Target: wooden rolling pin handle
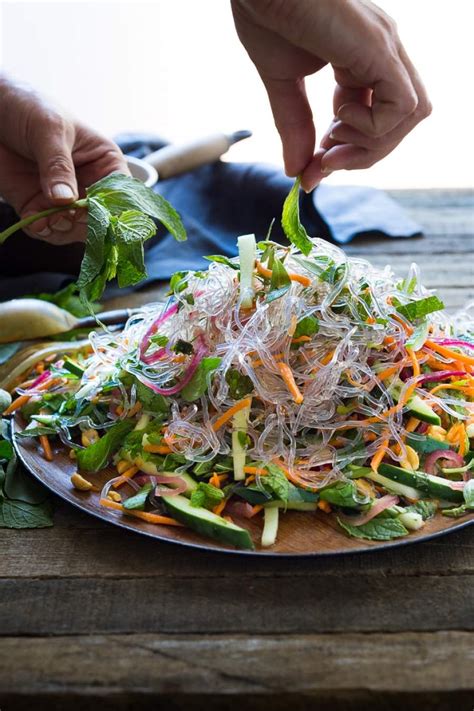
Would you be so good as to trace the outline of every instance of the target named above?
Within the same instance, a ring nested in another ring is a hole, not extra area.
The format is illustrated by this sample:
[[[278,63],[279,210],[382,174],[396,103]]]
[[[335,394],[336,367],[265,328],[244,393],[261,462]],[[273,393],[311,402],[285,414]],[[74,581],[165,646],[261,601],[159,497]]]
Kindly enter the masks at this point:
[[[148,155],[143,160],[152,165],[158,172],[160,180],[178,175],[219,159],[234,143],[251,135],[251,131],[240,131],[227,135],[222,133],[214,134],[196,140],[191,142],[177,145],[171,144]]]

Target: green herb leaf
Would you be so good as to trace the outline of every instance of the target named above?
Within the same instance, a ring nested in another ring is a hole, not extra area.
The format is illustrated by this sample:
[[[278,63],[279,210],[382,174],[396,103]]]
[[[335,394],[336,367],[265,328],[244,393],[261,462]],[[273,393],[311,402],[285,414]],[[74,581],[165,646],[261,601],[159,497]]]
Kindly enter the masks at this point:
[[[257,463],[257,467],[265,467],[269,473],[260,479],[261,487],[269,493],[274,495],[275,498],[286,503],[288,501],[289,491],[289,483],[283,471],[276,465],[272,463]]]
[[[123,502],[123,508],[130,510],[144,510],[147,499],[149,494],[153,488],[153,484],[147,482],[137,493],[137,494],[129,498]]]
[[[53,525],[52,514],[52,504],[48,501],[42,504],[33,505],[23,501],[14,501],[7,499],[3,499],[0,503],[0,527],[16,529],[37,528],[49,527]]]
[[[434,516],[437,510],[437,505],[435,502],[426,500],[420,500],[415,503],[405,508],[405,512],[410,512],[419,513],[422,517],[424,521]]]
[[[192,343],[185,341],[181,339],[178,339],[172,348],[173,352],[180,354],[189,355],[193,353],[194,351]]]
[[[222,255],[210,255],[203,258],[209,261],[223,264],[235,270],[239,270],[240,268],[239,264],[234,263],[228,258]]]
[[[88,201],[88,214],[87,237],[84,256],[81,265],[80,273],[78,278],[77,285],[81,291],[87,288],[90,288],[101,272],[106,258],[106,249],[105,245],[110,219],[109,211],[99,202],[95,199],[91,197]]]
[[[76,283],[72,282],[64,288],[54,293],[43,293],[31,295],[35,298],[53,303],[79,318],[86,316],[90,314],[90,310],[89,306],[85,306],[80,297],[79,289]],[[100,306],[97,302],[91,303],[92,309],[95,313],[100,311]]]
[[[180,217],[176,210],[160,195],[154,192],[138,180],[118,173],[114,173],[97,182],[86,191],[88,198],[96,198],[112,215],[119,215],[128,210],[138,211],[161,222],[178,242],[186,240],[186,233]]]
[[[127,287],[138,283],[144,279],[147,275],[144,258],[144,243],[156,233],[155,223],[147,216],[136,210],[129,210],[120,214],[112,223],[118,255],[117,270],[118,287]]]
[[[474,509],[474,479],[469,479],[464,486],[463,493],[466,506],[470,509]]]
[[[159,347],[164,347],[168,344],[169,340],[168,336],[158,334],[154,334],[150,339],[150,341]]]
[[[206,357],[201,360],[193,376],[189,382],[181,391],[181,397],[188,402],[192,402],[199,398],[207,391],[208,385],[208,377],[220,364],[222,359],[219,357]]]
[[[298,338],[302,336],[311,336],[319,332],[319,324],[317,320],[314,316],[310,315],[298,321],[293,337]]]
[[[420,350],[428,337],[429,329],[429,322],[425,319],[415,327],[412,334],[406,342],[406,348],[408,348],[415,352]]]
[[[199,482],[196,489],[192,492],[190,500],[192,506],[199,507],[203,507],[209,510],[213,509],[217,505],[224,499],[224,492],[220,489],[211,484],[203,482]]]
[[[354,482],[350,481],[345,482],[341,481],[330,485],[319,492],[321,499],[336,506],[347,508],[354,508],[359,509],[364,506],[370,504],[371,500],[369,496],[360,494]]]
[[[422,298],[404,305],[397,299],[393,297],[393,304],[398,312],[408,320],[413,321],[426,315],[446,308],[444,304],[437,296],[433,295],[428,297]]]
[[[380,518],[377,516],[361,526],[354,526],[342,520],[338,517],[337,520],[339,524],[349,535],[353,537],[371,540],[389,540],[407,535],[408,531],[398,518],[384,517]]]
[[[254,385],[252,380],[249,376],[242,374],[235,368],[230,368],[225,375],[225,379],[229,387],[229,393],[232,398],[238,400],[243,398],[254,390]]]
[[[84,449],[77,450],[76,455],[79,468],[86,471],[96,472],[104,468],[108,464],[114,453],[121,447],[124,437],[134,428],[135,422],[130,420],[122,420],[111,426],[102,437],[94,443]]]
[[[303,254],[308,255],[312,249],[313,245],[305,229],[300,220],[299,207],[300,178],[297,178],[293,186],[284,203],[282,217],[282,227],[289,241],[299,249]]]

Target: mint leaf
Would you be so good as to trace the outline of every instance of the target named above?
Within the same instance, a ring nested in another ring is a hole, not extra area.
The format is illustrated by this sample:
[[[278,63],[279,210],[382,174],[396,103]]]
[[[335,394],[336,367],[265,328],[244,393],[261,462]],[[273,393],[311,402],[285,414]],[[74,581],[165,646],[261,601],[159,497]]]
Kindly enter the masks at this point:
[[[311,336],[319,332],[319,324],[317,320],[314,316],[310,315],[298,321],[293,337],[298,338],[302,336]]]
[[[377,516],[361,526],[354,526],[341,520],[338,516],[337,520],[339,524],[350,536],[363,539],[374,540],[389,540],[407,535],[408,531],[398,518],[385,517],[381,518]]]
[[[124,437],[133,429],[135,422],[130,420],[124,420],[118,422],[110,427],[102,437],[94,443],[84,449],[77,450],[76,455],[79,468],[86,471],[96,472],[104,468],[108,464],[114,453],[121,447]]]
[[[426,500],[421,500],[405,508],[405,512],[410,512],[419,513],[422,517],[424,521],[434,516],[437,510],[437,506],[435,502],[430,501]]]
[[[200,397],[207,391],[208,385],[208,375],[218,368],[222,359],[219,357],[205,357],[200,362],[193,376],[189,382],[181,391],[181,395],[183,399],[189,402],[193,402]]]
[[[224,499],[224,492],[220,489],[209,483],[200,482],[195,490],[192,492],[190,500],[192,506],[199,507],[203,507],[209,510],[213,509],[217,505]]]
[[[466,506],[471,509],[474,509],[474,479],[469,479],[464,486],[463,493]]]
[[[305,229],[300,220],[299,207],[300,178],[297,178],[283,205],[282,220],[282,227],[289,241],[299,249],[303,254],[308,255],[312,249],[313,245]]]
[[[136,210],[129,210],[120,214],[112,223],[118,255],[117,268],[117,276],[119,288],[133,285],[143,280],[147,275],[144,258],[144,242],[156,234],[156,225],[149,217]]]
[[[96,198],[112,215],[120,215],[124,212],[130,210],[138,211],[161,222],[178,242],[186,240],[186,233],[180,217],[176,210],[160,195],[154,192],[138,180],[118,173],[114,173],[97,182],[86,191],[88,198]]]
[[[88,214],[87,237],[84,256],[82,262],[77,284],[80,289],[87,287],[99,276],[106,258],[106,252],[105,243],[110,220],[110,216],[108,211],[102,204],[92,197],[88,201]]]
[[[50,502],[35,505],[22,501],[13,501],[4,498],[0,503],[0,527],[16,529],[37,528],[49,527],[53,525],[52,516],[52,506]]]
[[[212,262],[221,263],[235,270],[239,270],[240,269],[239,265],[233,262],[228,258],[222,255],[210,255],[203,258]]]
[[[397,299],[393,297],[393,304],[398,312],[408,320],[413,321],[426,315],[443,309],[445,308],[444,304],[437,296],[433,295],[428,297],[422,298],[404,305]]]
[[[133,496],[129,498],[123,502],[123,508],[130,510],[144,510],[147,499],[149,495],[153,488],[153,483],[147,483]]]
[[[330,485],[319,492],[321,499],[336,506],[347,508],[359,508],[372,502],[369,496],[360,494],[354,482],[350,481],[345,482],[341,481]]]
[[[64,288],[54,293],[41,293],[32,295],[34,298],[53,303],[79,318],[90,315],[90,308],[84,305],[80,297],[78,287],[76,283],[72,282]],[[97,303],[92,303],[92,308],[94,312],[100,311],[100,305]]]
[[[234,399],[239,400],[254,391],[254,386],[253,382],[249,376],[242,374],[236,369],[230,368],[225,375],[225,379],[229,387],[229,394]]]
[[[288,501],[289,493],[289,483],[283,471],[276,465],[272,463],[257,463],[257,467],[263,467],[269,471],[267,475],[262,476],[260,480],[261,486],[268,493],[273,494],[275,498],[286,503]]]

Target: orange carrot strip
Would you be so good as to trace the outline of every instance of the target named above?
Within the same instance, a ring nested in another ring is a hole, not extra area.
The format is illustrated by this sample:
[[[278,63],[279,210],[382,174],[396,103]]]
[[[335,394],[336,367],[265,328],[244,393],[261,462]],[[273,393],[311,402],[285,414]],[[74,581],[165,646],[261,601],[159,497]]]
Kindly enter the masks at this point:
[[[371,467],[376,473],[382,460],[386,453],[386,450],[389,444],[389,439],[388,437],[384,439],[374,455],[371,460]]]
[[[259,359],[256,360],[252,362],[252,367],[259,367],[263,365],[265,365],[264,364],[263,360]],[[283,353],[279,353],[272,356],[275,361],[278,361],[283,359],[284,358],[284,354]]]
[[[443,383],[436,386],[428,392],[432,393],[430,394],[434,394],[440,390],[445,389],[460,390],[468,395],[472,395],[473,390],[472,386],[453,383]]]
[[[143,450],[150,453],[161,454],[165,455],[171,453],[172,451],[170,447],[166,445],[161,445],[148,443],[143,446]]]
[[[258,505],[254,505],[252,508],[252,517],[258,513],[263,509],[263,505],[259,504]]]
[[[311,279],[308,277],[294,273],[289,272],[288,275],[291,280],[299,283],[306,287],[311,285]],[[256,263],[256,268],[258,273],[267,278],[272,278],[272,270],[268,269],[257,260]]]
[[[278,363],[278,368],[282,377],[286,384],[288,389],[292,396],[295,403],[300,405],[303,401],[303,395],[296,384],[293,374],[289,366],[285,363],[280,362],[282,363]]]
[[[420,374],[420,365],[416,356],[416,355],[411,348],[407,348],[407,352],[412,364],[413,372],[413,376],[417,378]]]
[[[209,480],[209,483],[217,488],[220,488],[220,480],[217,474],[214,472],[212,476]]]
[[[292,338],[292,343],[294,344],[306,342],[310,342],[311,341],[311,337],[306,335],[304,335],[297,338]]]
[[[262,476],[263,475],[267,475],[268,473],[266,469],[258,467],[250,466],[244,466],[244,473],[249,474],[258,475]]]
[[[392,318],[398,322],[403,328],[405,332],[408,336],[412,335],[413,331],[413,328],[401,317],[396,314],[391,314]]]
[[[378,378],[383,381],[384,380],[398,372],[405,364],[405,361],[400,361],[400,362],[396,364],[385,369],[377,374]]]
[[[213,513],[217,515],[220,515],[224,509],[228,501],[224,498],[212,509]]]
[[[219,417],[216,419],[212,425],[213,430],[216,431],[222,426],[238,412],[243,409],[250,406],[253,399],[249,397],[241,400],[231,407]]]
[[[120,477],[113,485],[114,488],[119,488],[123,484],[129,479],[133,477],[139,470],[138,466],[132,465],[122,473]]]
[[[324,512],[329,514],[332,510],[331,506],[328,502],[324,500],[320,500],[317,504],[318,509],[322,510]]]
[[[423,347],[427,347],[445,357],[457,361],[464,363],[462,364],[474,365],[474,358],[461,353],[456,352],[449,348],[441,345],[437,343],[427,339]]]
[[[323,365],[327,365],[331,360],[334,354],[334,350],[332,350],[323,357],[320,362]]]
[[[5,415],[9,415],[22,407],[30,400],[31,396],[29,395],[20,395],[14,400],[12,402],[3,413]]]
[[[405,428],[406,432],[412,432],[416,429],[420,422],[420,420],[414,417],[410,417]]]
[[[140,402],[136,402],[134,406],[130,409],[128,413],[127,412],[128,417],[131,417],[138,413],[142,408],[142,403]]]
[[[169,517],[142,511],[125,509],[122,504],[102,497],[99,502],[103,506],[120,511],[126,514],[140,519],[150,523],[157,524],[175,526],[181,526],[184,525],[174,519]]]
[[[43,449],[45,459],[48,461],[53,461],[53,456],[51,448],[48,437],[45,435],[40,435],[39,439],[41,445]]]

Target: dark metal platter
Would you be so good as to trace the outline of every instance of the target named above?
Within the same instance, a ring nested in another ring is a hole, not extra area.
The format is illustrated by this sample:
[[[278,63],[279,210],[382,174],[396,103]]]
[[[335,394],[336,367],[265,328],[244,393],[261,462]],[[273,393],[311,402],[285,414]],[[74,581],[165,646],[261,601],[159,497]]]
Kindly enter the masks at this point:
[[[474,523],[474,513],[458,520],[437,515],[418,531],[410,533],[407,537],[386,542],[366,541],[349,537],[341,531],[333,517],[318,511],[305,513],[290,511],[281,515],[277,543],[270,548],[260,549],[261,522],[234,517],[235,523],[249,529],[256,547],[255,551],[240,551],[226,545],[203,537],[184,527],[158,526],[125,516],[120,513],[99,505],[100,492],[106,481],[117,474],[110,468],[87,477],[99,490],[99,492],[80,492],[71,485],[70,478],[76,469],[65,448],[56,448],[53,462],[46,462],[35,439],[14,439],[16,450],[20,459],[30,473],[54,493],[77,508],[100,519],[125,529],[163,541],[206,550],[246,555],[273,556],[319,556],[358,553],[394,547],[427,540],[462,528]],[[18,417],[14,424],[14,430],[21,431],[22,422]]]

